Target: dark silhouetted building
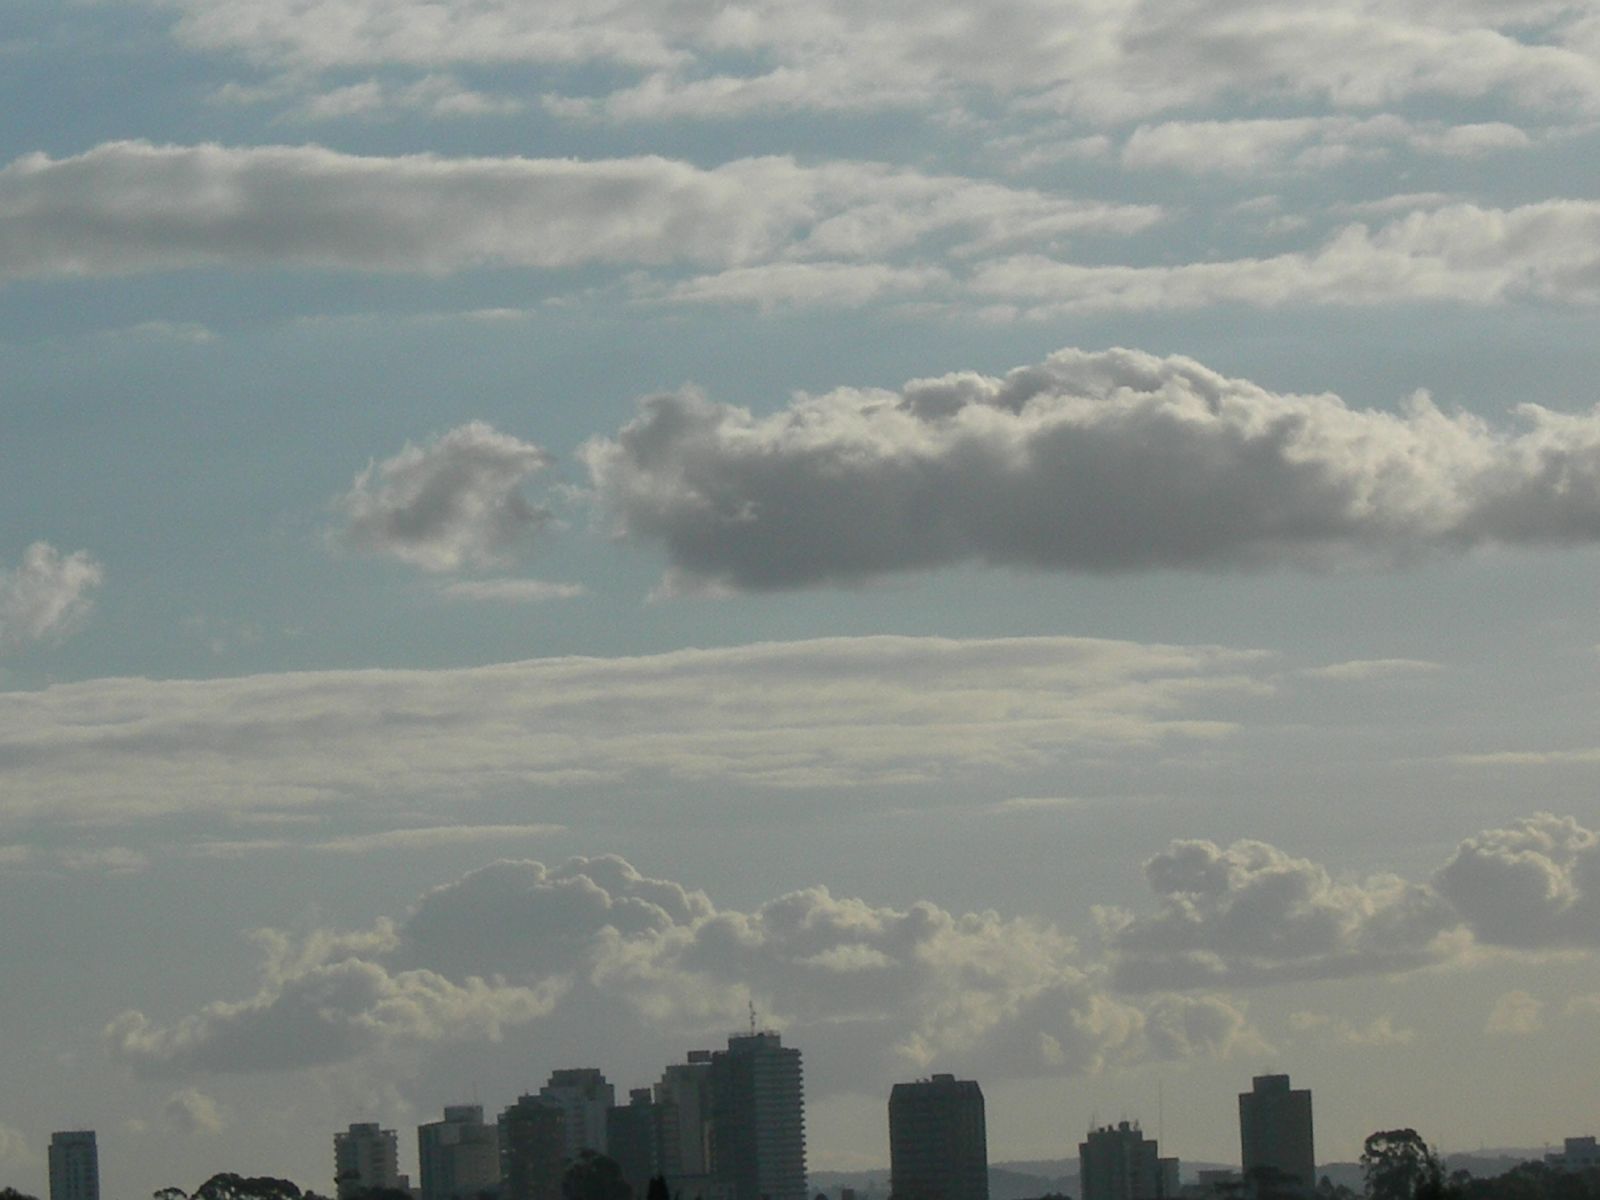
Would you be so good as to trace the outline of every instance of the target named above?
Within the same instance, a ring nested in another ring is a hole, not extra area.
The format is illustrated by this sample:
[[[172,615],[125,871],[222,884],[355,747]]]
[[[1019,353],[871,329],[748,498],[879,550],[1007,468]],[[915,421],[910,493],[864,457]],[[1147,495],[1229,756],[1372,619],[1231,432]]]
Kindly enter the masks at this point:
[[[1309,1194],[1317,1185],[1313,1135],[1312,1097],[1309,1089],[1291,1089],[1289,1075],[1265,1075],[1252,1078],[1252,1091],[1239,1094],[1239,1110],[1242,1170],[1247,1184],[1261,1191],[1285,1191]]]
[[[891,1190],[894,1200],[988,1200],[988,1170],[984,1098],[977,1082],[957,1080],[950,1074],[937,1074],[927,1080],[893,1085],[888,1107],[891,1166]]]
[[[441,1121],[418,1126],[420,1200],[471,1200],[483,1193],[497,1193],[501,1176],[497,1129],[484,1123],[482,1105],[456,1105],[446,1107]]]
[[[806,1172],[803,1079],[800,1051],[782,1046],[780,1035],[769,1031],[729,1037],[727,1050],[713,1053],[710,1066],[712,1173],[729,1200],[808,1200]]]
[[[48,1153],[48,1165],[50,1200],[99,1200],[99,1178],[96,1133],[92,1130],[52,1132]]]
[[[638,1200],[644,1200],[650,1178],[667,1175],[663,1107],[655,1101],[649,1088],[631,1089],[629,1105],[612,1107],[607,1113],[606,1136],[609,1156],[615,1161]]]
[[[522,1095],[516,1103],[503,1111],[498,1120],[498,1136],[500,1159],[500,1200],[561,1200],[563,1174],[570,1160],[566,1148],[566,1114],[560,1105],[542,1095]]]
[[[598,1068],[568,1068],[553,1071],[547,1083],[538,1093],[541,1098],[556,1103],[565,1113],[565,1152],[568,1160],[576,1160],[582,1149],[589,1149],[601,1154],[607,1154],[606,1135],[607,1111],[615,1105],[615,1090]]]
[[[334,1134],[335,1170],[335,1184],[338,1200],[346,1200],[360,1192],[375,1189],[405,1190],[398,1168],[397,1133],[392,1130],[382,1130],[377,1123],[352,1123],[347,1131]]]
[[[1156,1141],[1144,1137],[1138,1125],[1125,1120],[1114,1126],[1108,1125],[1091,1130],[1079,1147],[1081,1200],[1165,1200],[1177,1196],[1179,1189],[1177,1158],[1160,1158]]]

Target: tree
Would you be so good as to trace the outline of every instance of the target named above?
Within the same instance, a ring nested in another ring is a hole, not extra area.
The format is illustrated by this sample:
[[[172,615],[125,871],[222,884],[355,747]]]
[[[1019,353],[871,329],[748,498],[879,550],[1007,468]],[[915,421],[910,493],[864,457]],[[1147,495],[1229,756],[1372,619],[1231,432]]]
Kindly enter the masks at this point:
[[[647,1189],[646,1200],[671,1200],[669,1187],[664,1176],[656,1175],[650,1178]]]
[[[623,1176],[620,1165],[612,1158],[584,1148],[566,1170],[561,1185],[563,1200],[632,1200],[632,1189]]]
[[[28,1194],[23,1193],[12,1187],[7,1186],[0,1189],[0,1200],[36,1200],[36,1198]]]
[[[1444,1200],[1448,1191],[1440,1161],[1434,1152],[1414,1129],[1406,1128],[1374,1132],[1366,1138],[1361,1159],[1366,1193],[1370,1200]]]

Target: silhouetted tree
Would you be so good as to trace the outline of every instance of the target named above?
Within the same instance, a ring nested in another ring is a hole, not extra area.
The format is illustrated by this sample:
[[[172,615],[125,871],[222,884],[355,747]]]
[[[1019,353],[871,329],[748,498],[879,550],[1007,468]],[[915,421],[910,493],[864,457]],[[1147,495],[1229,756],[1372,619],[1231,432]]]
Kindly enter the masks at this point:
[[[632,1200],[632,1189],[624,1177],[620,1166],[614,1159],[590,1149],[583,1149],[566,1170],[561,1183],[563,1200]]]
[[[1372,1200],[1445,1200],[1447,1187],[1439,1158],[1415,1130],[1405,1128],[1375,1132],[1366,1138],[1361,1158],[1366,1194]]]
[[[647,1189],[646,1200],[671,1200],[669,1187],[664,1176],[658,1175],[650,1177]]]
[[[12,1187],[8,1186],[0,1189],[0,1200],[36,1200],[36,1198],[28,1194],[22,1193]]]

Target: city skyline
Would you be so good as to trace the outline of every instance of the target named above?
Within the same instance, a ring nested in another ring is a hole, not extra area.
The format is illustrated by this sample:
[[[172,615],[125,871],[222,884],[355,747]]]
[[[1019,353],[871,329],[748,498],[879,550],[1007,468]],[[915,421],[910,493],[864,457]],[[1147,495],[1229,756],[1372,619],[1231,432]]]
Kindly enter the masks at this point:
[[[816,1170],[888,1164],[883,1105],[892,1083],[944,1073],[982,1082],[992,1161],[1066,1156],[1088,1128],[1157,1114],[1163,1155],[1230,1161],[1243,1080],[1282,1072],[1316,1093],[1317,1154],[1348,1161],[1373,1129],[1414,1127],[1445,1148],[1552,1141],[1591,1128],[1600,1063],[1600,204],[1600,0],[922,0],[8,0],[0,30],[0,1013],[0,1178],[40,1195],[53,1132],[90,1128],[125,1200],[227,1170],[322,1180],[331,1133],[357,1123],[406,1130],[477,1097],[499,1109],[575,1062],[653,1089],[671,1055],[759,1026],[804,1051],[806,1164]],[[707,1098],[695,1063],[669,1081],[686,1104]]]

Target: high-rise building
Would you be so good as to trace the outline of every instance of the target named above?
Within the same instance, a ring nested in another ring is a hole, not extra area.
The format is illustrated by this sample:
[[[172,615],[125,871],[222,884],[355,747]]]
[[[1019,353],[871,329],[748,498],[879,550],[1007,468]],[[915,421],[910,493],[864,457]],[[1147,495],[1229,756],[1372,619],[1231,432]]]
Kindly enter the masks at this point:
[[[1124,1120],[1114,1126],[1108,1125],[1091,1130],[1079,1147],[1082,1200],[1166,1200],[1177,1195],[1179,1188],[1177,1158],[1160,1158],[1156,1140],[1145,1138],[1137,1123]]]
[[[561,1182],[567,1165],[565,1112],[557,1103],[542,1096],[524,1095],[500,1115],[498,1125],[501,1170],[501,1200],[561,1200]]]
[[[976,1081],[959,1081],[951,1074],[936,1074],[929,1080],[893,1085],[888,1106],[892,1197],[896,1200],[989,1200],[984,1096]]]
[[[1258,1190],[1293,1191],[1309,1194],[1317,1185],[1313,1137],[1312,1095],[1309,1089],[1291,1090],[1289,1075],[1263,1075],[1252,1079],[1252,1091],[1238,1095],[1242,1167],[1246,1182]]]
[[[96,1133],[92,1130],[52,1132],[48,1155],[50,1200],[99,1200],[99,1178]]]
[[[712,1171],[732,1200],[807,1200],[805,1149],[803,1078],[800,1051],[782,1046],[780,1035],[771,1031],[730,1036],[727,1049],[711,1055],[710,1082],[712,1105]]]
[[[659,1106],[663,1140],[663,1173],[670,1178],[705,1179],[710,1173],[710,1134],[712,1107],[710,1086],[712,1053],[706,1049],[688,1052],[687,1062],[668,1065],[654,1090],[655,1103]],[[687,1194],[697,1194],[692,1187]]]
[[[347,1131],[334,1134],[335,1168],[335,1187],[338,1200],[347,1200],[359,1193],[376,1189],[404,1190],[398,1166],[397,1133],[392,1130],[382,1130],[377,1123],[352,1123]]]
[[[485,1124],[481,1105],[445,1106],[443,1120],[418,1126],[418,1146],[421,1200],[472,1200],[484,1193],[497,1193],[500,1181],[500,1161],[496,1126]]]
[[[617,1163],[623,1177],[632,1189],[637,1200],[643,1200],[651,1178],[666,1174],[665,1155],[665,1135],[662,1108],[653,1098],[651,1088],[631,1089],[628,1105],[612,1107],[608,1112],[606,1136],[609,1156]]]
[[[575,1160],[582,1149],[590,1149],[602,1154],[606,1153],[606,1113],[615,1103],[615,1090],[600,1070],[595,1068],[571,1068],[555,1070],[546,1085],[539,1091],[539,1096],[558,1105],[565,1114],[565,1155],[570,1160]]]

